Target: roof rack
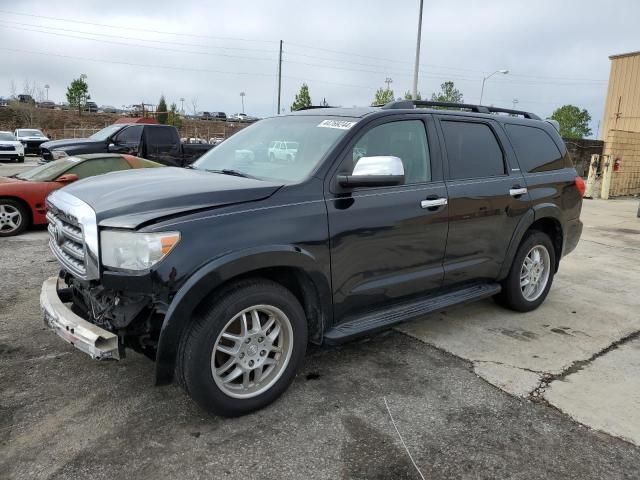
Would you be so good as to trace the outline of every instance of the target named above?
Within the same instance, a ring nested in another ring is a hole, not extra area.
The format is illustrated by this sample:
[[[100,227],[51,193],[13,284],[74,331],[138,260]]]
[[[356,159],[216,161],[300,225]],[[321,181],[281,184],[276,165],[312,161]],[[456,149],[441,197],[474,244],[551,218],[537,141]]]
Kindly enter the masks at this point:
[[[380,108],[386,109],[413,109],[419,107],[438,107],[451,109],[468,110],[477,113],[483,113],[487,114],[492,113],[505,113],[515,115],[520,115],[528,119],[540,120],[540,117],[532,113],[524,111],[488,106],[470,104],[434,101],[410,100],[391,101]]]
[[[306,106],[298,109],[297,111],[305,110],[309,110],[327,108],[338,108],[340,107],[325,105],[309,105],[311,106]]]

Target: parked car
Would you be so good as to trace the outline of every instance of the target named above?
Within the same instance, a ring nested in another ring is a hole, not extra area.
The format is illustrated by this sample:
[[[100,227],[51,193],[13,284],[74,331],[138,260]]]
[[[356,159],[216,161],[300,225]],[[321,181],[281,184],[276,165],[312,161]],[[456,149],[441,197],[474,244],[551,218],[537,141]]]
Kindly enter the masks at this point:
[[[88,101],[83,108],[83,112],[84,111],[91,113],[97,113],[98,111],[98,106],[95,102],[91,101]]]
[[[210,112],[211,118],[214,120],[220,120],[225,121],[227,120],[227,116],[225,112]]]
[[[274,141],[270,143],[268,150],[268,156],[270,161],[285,161],[290,163],[294,162],[299,146],[298,142],[290,141]]]
[[[246,123],[258,121],[257,117],[250,116],[244,113],[236,113],[228,117],[228,121],[229,120],[241,122],[248,122]]]
[[[154,124],[128,123],[116,123],[103,129],[84,139],[66,139],[53,141],[42,144],[40,153],[44,161],[49,161],[64,158],[68,156],[89,153],[124,153],[149,159],[163,164],[182,167],[190,164],[213,146],[206,144],[199,145],[183,144],[180,140],[178,131],[175,126]]]
[[[10,101],[10,99],[8,98],[0,97],[0,108],[5,108],[9,107]]]
[[[115,108],[117,107],[106,105],[104,105],[100,107],[100,111],[104,112],[105,113],[118,113],[118,109]]]
[[[128,155],[110,154],[90,154],[70,157],[37,167],[26,172],[8,177],[0,177],[0,237],[18,235],[30,226],[46,223],[46,206],[45,199],[51,192],[61,188],[77,180],[120,170],[162,167],[159,163]],[[74,251],[62,246],[67,255],[74,257]]]
[[[37,108],[48,109],[55,109],[56,105],[55,102],[46,100],[38,103],[36,104]]]
[[[35,101],[31,95],[27,94],[19,94],[17,97],[19,102],[21,103],[25,103],[35,105]]]
[[[50,195],[51,247],[61,266],[60,274],[44,282],[41,297],[45,323],[65,340],[94,358],[119,359],[123,348],[133,348],[155,360],[156,385],[168,384],[175,378],[204,410],[220,415],[242,415],[273,402],[290,384],[303,361],[308,342],[336,344],[466,302],[494,297],[499,303],[519,312],[534,310],[545,300],[563,256],[574,250],[582,232],[580,216],[584,183],[573,167],[565,146],[556,128],[531,113],[483,106],[400,100],[380,108],[306,110],[263,120],[235,134],[186,169],[164,168],[141,175],[124,172],[82,181]],[[282,140],[283,135],[298,147],[291,163],[270,162],[241,152]],[[69,259],[60,245],[85,253]]]
[[[44,143],[49,141],[49,138],[44,135],[41,130],[28,128],[29,129],[17,129],[14,131],[14,135],[18,141],[20,141],[24,146],[25,154],[40,154],[40,146]]]
[[[5,131],[0,131],[0,160],[6,160],[24,163],[24,147],[22,143],[16,139],[15,135],[11,132]]]

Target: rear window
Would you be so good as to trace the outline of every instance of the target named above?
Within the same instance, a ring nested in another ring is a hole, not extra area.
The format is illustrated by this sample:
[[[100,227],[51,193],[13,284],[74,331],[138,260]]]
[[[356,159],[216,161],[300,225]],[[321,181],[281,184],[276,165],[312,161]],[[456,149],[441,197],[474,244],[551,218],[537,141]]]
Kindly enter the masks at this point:
[[[449,175],[451,179],[465,179],[497,176],[505,174],[503,153],[491,128],[487,124],[456,121],[442,121],[442,125],[445,141],[449,166]]]
[[[521,169],[528,173],[534,173],[565,168],[563,156],[555,143],[549,134],[543,130],[539,128],[521,125],[506,124],[505,126],[507,133],[514,148]]]

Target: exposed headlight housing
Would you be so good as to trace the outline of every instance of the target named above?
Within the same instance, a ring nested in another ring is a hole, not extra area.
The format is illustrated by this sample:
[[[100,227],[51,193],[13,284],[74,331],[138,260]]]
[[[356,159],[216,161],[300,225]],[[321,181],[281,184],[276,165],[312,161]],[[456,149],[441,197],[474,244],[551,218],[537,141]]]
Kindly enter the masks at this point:
[[[52,150],[51,153],[54,160],[62,159],[63,158],[68,157],[68,155],[65,151],[61,150]]]
[[[111,230],[103,230],[101,234],[101,257],[103,266],[132,271],[140,271],[147,270],[165,258],[180,240],[180,232],[142,233],[138,232]]]

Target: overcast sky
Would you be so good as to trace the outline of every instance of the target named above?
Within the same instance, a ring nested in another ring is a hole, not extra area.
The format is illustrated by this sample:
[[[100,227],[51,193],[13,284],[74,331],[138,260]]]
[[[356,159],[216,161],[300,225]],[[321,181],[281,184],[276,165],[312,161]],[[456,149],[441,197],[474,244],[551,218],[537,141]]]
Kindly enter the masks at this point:
[[[163,92],[169,103],[184,98],[184,110],[192,110],[192,99],[197,99],[197,110],[235,112],[241,111],[240,91],[245,91],[245,112],[263,117],[276,113],[278,43],[284,41],[282,103],[287,112],[302,81],[308,83],[313,102],[345,106],[370,104],[376,89],[389,77],[396,97],[411,89],[419,0],[230,1],[152,0],[93,2],[69,0],[62,2],[26,0],[0,0],[0,96],[9,96],[13,79],[20,94],[26,80],[49,86],[49,99],[64,102],[67,84],[82,73],[87,75],[92,99],[100,105],[123,105],[144,102],[155,103]],[[445,80],[453,80],[469,103],[479,102],[482,78],[499,69],[509,69],[509,75],[495,75],[485,83],[484,103],[510,107],[517,98],[519,107],[547,117],[556,107],[569,103],[590,110],[594,135],[603,110],[611,54],[640,50],[640,2],[636,0],[595,1],[543,0],[425,0],[419,90],[423,96],[430,96]]]

